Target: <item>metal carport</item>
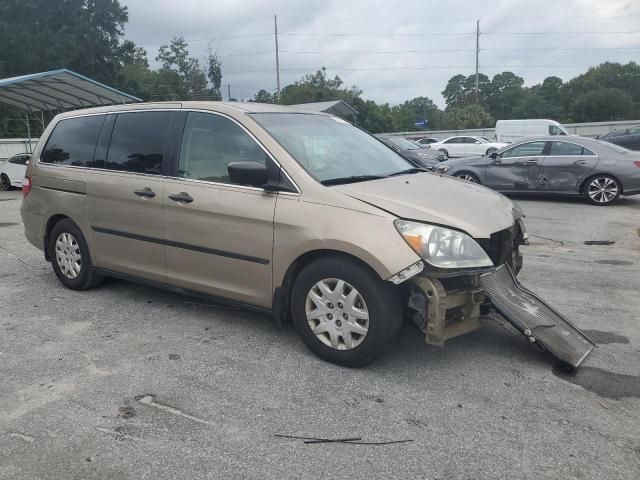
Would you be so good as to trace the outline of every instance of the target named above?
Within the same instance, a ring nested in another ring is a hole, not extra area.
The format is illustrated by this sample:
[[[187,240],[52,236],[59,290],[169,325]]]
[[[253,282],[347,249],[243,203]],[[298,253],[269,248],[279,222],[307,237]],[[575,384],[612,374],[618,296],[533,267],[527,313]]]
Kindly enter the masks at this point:
[[[51,71],[0,79],[0,103],[23,110],[25,114],[27,130],[30,139],[29,113],[40,113],[44,129],[44,117],[42,113],[46,111],[61,111],[107,105],[141,102],[141,99],[128,94],[67,69],[60,69]]]

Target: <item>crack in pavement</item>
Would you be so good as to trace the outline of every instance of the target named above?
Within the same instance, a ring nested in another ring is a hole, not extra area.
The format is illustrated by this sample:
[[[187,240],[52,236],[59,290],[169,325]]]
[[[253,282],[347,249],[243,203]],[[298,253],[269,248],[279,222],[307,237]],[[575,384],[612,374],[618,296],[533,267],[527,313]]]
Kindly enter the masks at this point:
[[[207,421],[191,415],[185,413],[178,409],[155,401],[155,396],[150,394],[146,394],[141,396],[136,397],[136,400],[144,405],[150,406],[157,409],[167,412],[174,415],[183,417],[193,421],[199,423],[207,425],[214,425]]]

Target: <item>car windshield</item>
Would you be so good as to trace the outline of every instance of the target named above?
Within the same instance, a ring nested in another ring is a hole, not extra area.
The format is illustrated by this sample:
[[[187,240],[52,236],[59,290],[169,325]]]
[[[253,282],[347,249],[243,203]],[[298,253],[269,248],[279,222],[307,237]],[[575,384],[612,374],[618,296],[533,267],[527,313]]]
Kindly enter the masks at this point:
[[[405,150],[412,150],[419,149],[423,148],[412,141],[402,137],[388,136],[390,137],[384,137],[385,139],[396,146],[400,149]]]
[[[337,179],[345,179],[344,183],[349,183],[349,178],[353,181],[361,181],[388,176],[398,172],[410,169],[414,166],[394,151],[370,135],[339,118],[325,115],[289,113],[255,113],[251,116],[314,178],[320,182],[330,182]]]

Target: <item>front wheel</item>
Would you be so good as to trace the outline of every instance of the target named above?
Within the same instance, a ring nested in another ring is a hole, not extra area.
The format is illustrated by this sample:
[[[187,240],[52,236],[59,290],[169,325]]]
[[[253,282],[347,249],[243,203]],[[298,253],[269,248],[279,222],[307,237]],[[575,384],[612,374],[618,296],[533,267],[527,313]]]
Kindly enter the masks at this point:
[[[327,361],[349,367],[357,367],[368,363],[381,354],[394,337],[401,325],[402,313],[399,298],[393,285],[380,279],[374,272],[350,259],[336,256],[317,260],[305,267],[295,280],[292,291],[291,306],[294,325],[305,344],[317,355]]]
[[[442,152],[445,158],[445,160],[449,158],[449,154],[447,150],[445,149],[441,149],[438,151]]]
[[[498,151],[498,149],[494,147],[490,147],[492,148],[488,148],[486,152],[486,155],[490,155]]]
[[[604,175],[595,175],[585,182],[584,193],[587,200],[592,204],[601,206],[610,204],[617,200],[621,193],[621,187],[618,181],[614,177],[602,174]]]
[[[462,180],[467,181],[471,183],[475,183],[479,184],[480,182],[479,178],[474,174],[469,172],[460,172],[454,175],[454,176]]]

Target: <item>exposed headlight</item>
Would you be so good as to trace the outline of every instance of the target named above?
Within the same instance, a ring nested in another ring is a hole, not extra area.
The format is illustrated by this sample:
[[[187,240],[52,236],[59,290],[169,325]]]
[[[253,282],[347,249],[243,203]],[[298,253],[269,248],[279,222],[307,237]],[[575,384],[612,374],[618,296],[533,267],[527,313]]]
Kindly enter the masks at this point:
[[[444,174],[450,169],[450,166],[449,166],[443,165],[445,166],[438,166],[436,170],[437,173]]]
[[[412,249],[429,264],[435,267],[448,269],[456,268],[491,267],[493,263],[486,253],[473,238],[462,232],[442,227],[398,219],[394,223],[399,232]]]

